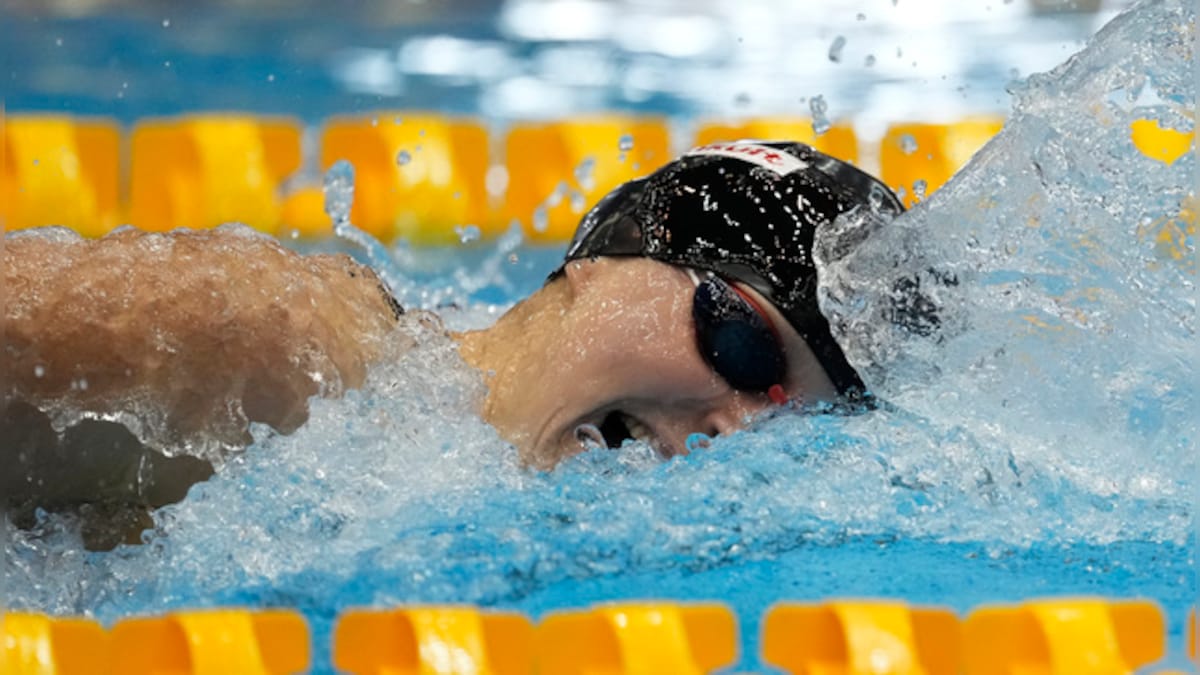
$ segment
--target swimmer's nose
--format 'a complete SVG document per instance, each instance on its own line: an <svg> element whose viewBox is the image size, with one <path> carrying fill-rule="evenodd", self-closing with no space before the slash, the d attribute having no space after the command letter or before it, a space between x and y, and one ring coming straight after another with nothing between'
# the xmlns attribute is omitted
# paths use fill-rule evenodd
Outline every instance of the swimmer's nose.
<svg viewBox="0 0 1200 675"><path fill-rule="evenodd" d="M706 416L703 431L710 434L714 431L719 435L727 435L745 427L746 420L770 406L768 401L742 396L736 396L730 398L725 404L713 410Z"/></svg>

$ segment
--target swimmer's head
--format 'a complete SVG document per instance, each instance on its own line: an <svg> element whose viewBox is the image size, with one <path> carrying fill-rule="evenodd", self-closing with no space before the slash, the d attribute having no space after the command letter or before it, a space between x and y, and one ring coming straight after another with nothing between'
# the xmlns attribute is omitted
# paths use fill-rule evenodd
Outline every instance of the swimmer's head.
<svg viewBox="0 0 1200 675"><path fill-rule="evenodd" d="M770 303L800 335L841 396L852 401L862 397L865 386L830 333L829 324L818 308L816 267L811 255L815 233L842 213L862 206L893 216L904 208L885 185L855 167L799 143L743 141L698 147L646 177L626 183L606 196L583 218L566 253L564 266L571 261L606 256L644 257L677 266L714 273L715 280L744 284ZM707 344L709 361L719 349ZM745 387L732 383L739 388L756 388L748 379ZM721 289L703 289L703 293L720 293ZM696 313L703 313L698 295Z"/></svg>

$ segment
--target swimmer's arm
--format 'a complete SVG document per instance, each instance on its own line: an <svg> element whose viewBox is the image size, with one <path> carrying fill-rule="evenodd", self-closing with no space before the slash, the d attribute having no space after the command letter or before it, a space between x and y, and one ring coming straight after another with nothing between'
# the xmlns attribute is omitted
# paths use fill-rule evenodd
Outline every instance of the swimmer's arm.
<svg viewBox="0 0 1200 675"><path fill-rule="evenodd" d="M142 415L150 425L159 424L168 441L185 443L199 437L236 445L247 440L247 422L262 422L287 433L307 419L307 398L318 393L334 394L362 384L368 365L379 356L383 338L395 324L395 311L373 272L343 256L301 256L264 237L218 229L158 235L127 230L98 240L66 240L36 235L10 236L3 241L3 347L0 358L4 397L45 408L67 406L101 415L120 413Z"/></svg>

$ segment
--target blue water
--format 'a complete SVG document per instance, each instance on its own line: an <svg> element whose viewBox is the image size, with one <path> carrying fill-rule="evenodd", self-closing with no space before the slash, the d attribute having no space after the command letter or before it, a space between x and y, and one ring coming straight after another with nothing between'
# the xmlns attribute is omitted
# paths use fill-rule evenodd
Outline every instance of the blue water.
<svg viewBox="0 0 1200 675"><path fill-rule="evenodd" d="M1196 485L1194 235L1183 237L1184 256L1176 260L1155 241L1187 202L1196 161L1189 154L1170 167L1141 156L1127 140L1127 121L1147 117L1189 131L1195 94L1190 69L1194 9L1178 1L1160 0L1119 18L1064 67L1015 87L1012 114L1003 134L928 202L895 222L879 223L871 213L852 214L822 238L823 302L848 353L888 405L859 416L776 414L691 456L662 463L641 444L581 455L546 475L518 469L515 452L475 415L484 389L447 339L414 321L402 325L393 357L372 371L365 387L338 400L314 400L310 422L290 437L257 429L255 445L179 504L161 510L145 545L85 554L69 521L52 517L8 544L6 578L11 604L103 619L180 607L240 604L299 608L312 620L318 670L326 668L330 621L346 607L411 602L467 602L531 613L619 598L717 599L732 606L742 621L743 669L758 669L757 620L777 600L854 596L893 597L965 611L981 604L1060 594L1153 597L1168 612L1175 663L1186 609L1194 600L1192 499ZM393 247L393 282L406 306L438 309L452 328L480 326L540 284L558 252L528 248L512 234L491 244L441 251ZM898 279L915 279L940 309L938 330L912 333L880 319L893 310L891 289Z"/></svg>

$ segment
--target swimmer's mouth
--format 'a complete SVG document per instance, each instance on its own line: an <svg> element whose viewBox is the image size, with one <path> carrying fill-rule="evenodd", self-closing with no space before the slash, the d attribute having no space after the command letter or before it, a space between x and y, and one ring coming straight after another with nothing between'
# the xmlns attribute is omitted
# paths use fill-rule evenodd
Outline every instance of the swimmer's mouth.
<svg viewBox="0 0 1200 675"><path fill-rule="evenodd" d="M605 446L611 449L618 449L628 440L643 442L664 456L670 456L663 452L663 445L657 435L645 424L636 418L619 410L614 410L606 415L597 428L603 440Z"/></svg>

